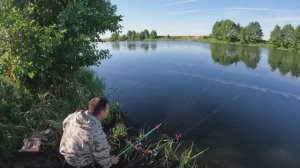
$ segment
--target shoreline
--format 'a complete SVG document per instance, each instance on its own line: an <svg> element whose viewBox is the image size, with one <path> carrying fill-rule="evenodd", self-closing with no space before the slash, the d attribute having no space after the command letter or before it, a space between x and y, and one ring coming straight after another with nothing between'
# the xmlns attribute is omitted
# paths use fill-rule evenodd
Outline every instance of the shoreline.
<svg viewBox="0 0 300 168"><path fill-rule="evenodd" d="M261 43L249 44L237 42L230 42L217 40L210 38L205 39L201 36L190 36L192 37L186 36L178 36L172 37L171 35L171 38L160 37L157 39L153 39L135 40L124 40L123 42L127 42L146 41L178 41L197 42L207 43L218 44L224 44L237 45L255 47L259 47L263 48L279 50L284 51L296 52L300 52L292 49L280 48L275 48L273 47L269 44L265 43ZM103 39L103 42L121 42L123 41L121 40L113 41L109 39ZM194 37L199 37L197 38Z"/></svg>

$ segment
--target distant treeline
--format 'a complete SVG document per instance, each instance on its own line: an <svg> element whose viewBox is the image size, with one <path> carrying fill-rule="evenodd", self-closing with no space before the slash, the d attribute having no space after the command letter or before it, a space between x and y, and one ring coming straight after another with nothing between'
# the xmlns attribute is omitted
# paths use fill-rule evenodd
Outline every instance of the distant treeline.
<svg viewBox="0 0 300 168"><path fill-rule="evenodd" d="M248 68L252 69L256 69L260 61L262 53L259 47L250 47L243 45L234 45L218 44L212 43L210 48L211 52L211 57L214 62L224 66L228 66L233 64L237 64L239 62L243 62L246 66ZM268 53L268 62L271 68L271 71L275 71L277 70L284 76L289 74L294 77L300 77L300 58L298 53L289 51L280 50L276 50L270 49Z"/></svg>
<svg viewBox="0 0 300 168"><path fill-rule="evenodd" d="M133 30L129 30L126 34L122 35L119 33L112 33L110 40L113 41L122 41L129 40L127 41L150 39L175 40L189 40L202 41L215 42L215 40L222 42L231 42L245 44L250 44L266 46L277 48L293 50L300 50L300 25L295 28L290 24L285 25L281 28L277 24L273 30L270 34L270 39L266 41L262 39L263 35L262 29L260 23L256 21L250 23L244 27L239 24L232 21L232 20L227 19L225 20L217 21L213 26L212 30L212 34L209 36L169 36L171 35L163 36L157 36L157 32L153 29L150 33L147 29L143 30L145 31L137 32Z"/></svg>
<svg viewBox="0 0 300 168"><path fill-rule="evenodd" d="M144 31L138 32L137 32L133 30L129 30L126 34L122 35L121 35L118 33L112 33L111 37L110 38L111 41L117 41L134 40L138 40L153 39L157 39L158 37L157 32L154 30L152 30L149 34L149 32L146 28Z"/></svg>
<svg viewBox="0 0 300 168"><path fill-rule="evenodd" d="M227 19L225 20L217 21L214 25L212 29L212 37L218 40L226 41L231 42L236 42L238 41L245 44L253 44L257 43L266 42L262 40L263 34L260 23L256 21L254 22L250 22L247 26L243 27L239 24ZM287 24L281 29L277 24L272 32L271 31L270 38L268 44L276 48L295 49L300 50L300 26L294 28L291 24Z"/></svg>

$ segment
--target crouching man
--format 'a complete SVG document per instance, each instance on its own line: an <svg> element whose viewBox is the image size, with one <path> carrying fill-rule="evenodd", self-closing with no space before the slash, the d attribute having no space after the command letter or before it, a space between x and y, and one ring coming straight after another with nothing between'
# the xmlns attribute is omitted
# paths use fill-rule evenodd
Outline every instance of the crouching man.
<svg viewBox="0 0 300 168"><path fill-rule="evenodd" d="M60 152L64 157L67 163L72 166L78 168L108 168L112 166L112 164L116 164L119 162L119 158L115 156L110 156L110 145L108 144L106 135L103 130L100 122L107 118L109 111L109 107L108 100L104 97L94 97L89 103L87 111L78 111L71 114L63 121L63 134L60 145Z"/></svg>

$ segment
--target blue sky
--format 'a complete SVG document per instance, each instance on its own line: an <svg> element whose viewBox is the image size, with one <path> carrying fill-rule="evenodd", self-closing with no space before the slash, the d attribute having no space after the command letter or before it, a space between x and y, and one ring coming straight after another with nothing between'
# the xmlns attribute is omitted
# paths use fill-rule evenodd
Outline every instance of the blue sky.
<svg viewBox="0 0 300 168"><path fill-rule="evenodd" d="M120 24L124 27L122 30L124 34L129 30L133 30L140 31L146 28L150 30L157 30L159 35L207 35L211 33L211 28L216 21L224 19L230 19L241 24L243 26L247 25L250 21L260 21L264 34L264 39L269 38L269 34L276 24L282 26L289 23L295 26L300 25L300 0L218 0L111 0L112 4L116 4L118 8L117 13L123 15L123 22Z"/></svg>

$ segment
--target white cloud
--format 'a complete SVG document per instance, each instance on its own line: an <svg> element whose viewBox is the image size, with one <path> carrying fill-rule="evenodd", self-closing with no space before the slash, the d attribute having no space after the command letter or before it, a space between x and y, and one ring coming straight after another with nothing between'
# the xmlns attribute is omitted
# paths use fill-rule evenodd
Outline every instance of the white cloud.
<svg viewBox="0 0 300 168"><path fill-rule="evenodd" d="M275 22L273 21L281 22L294 21L298 21L298 22L300 21L300 17L298 16L290 16L292 17L286 16L282 16L284 17L276 17L264 18L258 19L258 21L265 22Z"/></svg>
<svg viewBox="0 0 300 168"><path fill-rule="evenodd" d="M180 1L172 2L161 5L161 7L171 6L183 4L187 3L196 2L199 0L182 0L184 1Z"/></svg>
<svg viewBox="0 0 300 168"><path fill-rule="evenodd" d="M270 11L283 12L290 12L293 10L284 10L265 8L254 8L238 7L231 7L229 8L225 8L209 9L192 10L189 10L177 11L173 12L165 13L165 15L170 15L185 14L194 13L203 12L207 12L224 11L249 11L266 12Z"/></svg>

